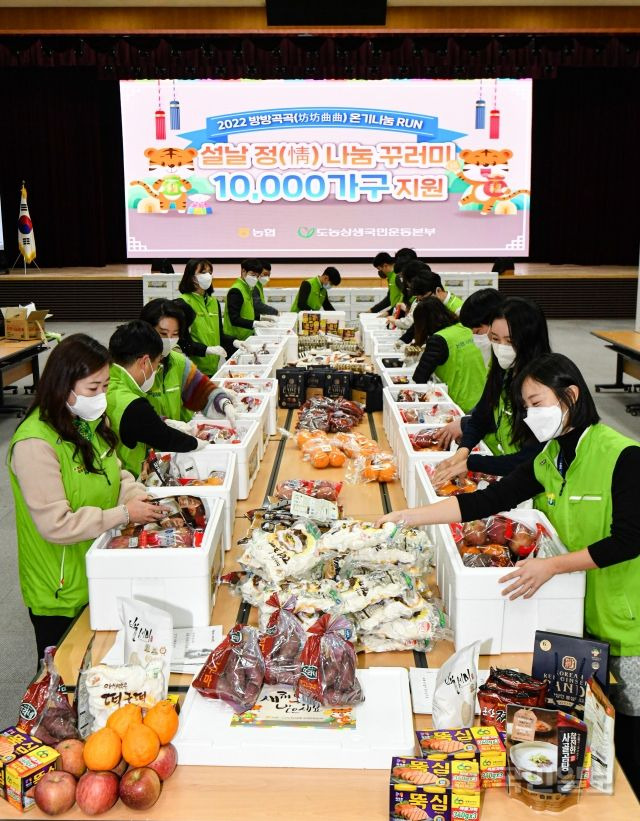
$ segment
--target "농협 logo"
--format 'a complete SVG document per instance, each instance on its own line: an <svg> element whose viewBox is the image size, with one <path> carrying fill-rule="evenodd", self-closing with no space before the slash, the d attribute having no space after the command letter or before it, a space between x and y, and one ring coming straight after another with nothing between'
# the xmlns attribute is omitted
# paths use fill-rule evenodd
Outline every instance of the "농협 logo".
<svg viewBox="0 0 640 821"><path fill-rule="evenodd" d="M577 669L577 661L575 657L565 656L562 660L562 667L566 670L572 672Z"/></svg>
<svg viewBox="0 0 640 821"><path fill-rule="evenodd" d="M304 677L312 681L317 680L318 672L317 666L313 665L303 665L301 672Z"/></svg>
<svg viewBox="0 0 640 821"><path fill-rule="evenodd" d="M242 642L242 632L238 630L232 630L229 634L230 643L239 644Z"/></svg>

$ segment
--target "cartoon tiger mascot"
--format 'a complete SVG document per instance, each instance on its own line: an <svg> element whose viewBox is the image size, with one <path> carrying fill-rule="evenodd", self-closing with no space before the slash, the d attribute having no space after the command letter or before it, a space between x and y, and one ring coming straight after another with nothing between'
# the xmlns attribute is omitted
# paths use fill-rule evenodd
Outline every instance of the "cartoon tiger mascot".
<svg viewBox="0 0 640 821"><path fill-rule="evenodd" d="M187 193L192 187L191 183L177 174L173 173L175 169L184 167L188 170L194 171L194 159L197 155L197 151L192 148L184 149L168 147L164 148L147 148L143 153L149 160L149 171L155 171L158 167L170 169L169 174L156 180L151 188L142 180L134 180L129 184L141 186L150 195L139 203L138 208L139 212L147 213L151 212L168 213L173 203L178 213L185 213L187 209Z"/></svg>
<svg viewBox="0 0 640 821"><path fill-rule="evenodd" d="M454 172L459 179L470 185L459 201L459 206L474 203L482 205L481 215L486 215L493 209L495 214L517 214L517 209L512 200L520 194L530 194L528 189L520 189L512 192L506 184L505 175L509 170L508 163L514 153L508 149L499 150L483 149L474 151L461 149L459 156L463 163L462 170L457 160L447 164L448 170Z"/></svg>

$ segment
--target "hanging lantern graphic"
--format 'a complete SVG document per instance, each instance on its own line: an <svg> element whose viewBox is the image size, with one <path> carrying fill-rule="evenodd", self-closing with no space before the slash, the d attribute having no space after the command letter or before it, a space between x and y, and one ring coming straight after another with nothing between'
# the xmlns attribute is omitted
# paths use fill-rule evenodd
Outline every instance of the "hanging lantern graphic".
<svg viewBox="0 0 640 821"><path fill-rule="evenodd" d="M173 83L173 99L169 102L170 123L170 127L172 131L180 130L180 106L179 101L176 100L175 81Z"/></svg>
<svg viewBox="0 0 640 821"><path fill-rule="evenodd" d="M497 80L496 78L494 88L494 104L489 116L489 135L490 139L498 139L500 135L500 112L497 106Z"/></svg>
<svg viewBox="0 0 640 821"><path fill-rule="evenodd" d="M485 128L486 120L486 104L483 98L482 85L482 80L480 80L480 89L478 98L475 104L475 127L477 130L481 130Z"/></svg>
<svg viewBox="0 0 640 821"><path fill-rule="evenodd" d="M160 84L160 80L158 80L158 108L155 113L155 120L156 140L162 140L166 139L166 116L162 106Z"/></svg>

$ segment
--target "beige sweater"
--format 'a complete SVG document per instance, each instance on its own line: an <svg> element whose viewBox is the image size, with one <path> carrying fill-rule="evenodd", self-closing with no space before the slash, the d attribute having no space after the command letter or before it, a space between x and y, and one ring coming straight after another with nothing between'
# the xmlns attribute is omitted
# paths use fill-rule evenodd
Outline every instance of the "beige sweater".
<svg viewBox="0 0 640 821"><path fill-rule="evenodd" d="M20 486L26 504L38 531L43 538L55 544L72 544L96 538L107 530L124 524L127 517L122 506L134 498L147 495L147 489L137 482L128 471L122 470L119 500L119 506L104 510L98 507L86 506L72 512L64 490L59 463L54 449L42 439L33 438L17 442L13 449L11 466Z"/></svg>

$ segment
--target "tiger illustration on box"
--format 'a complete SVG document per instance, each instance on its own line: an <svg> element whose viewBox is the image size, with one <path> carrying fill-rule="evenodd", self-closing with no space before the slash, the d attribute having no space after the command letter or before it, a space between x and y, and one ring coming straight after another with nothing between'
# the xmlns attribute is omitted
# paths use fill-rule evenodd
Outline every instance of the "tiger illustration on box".
<svg viewBox="0 0 640 821"><path fill-rule="evenodd" d="M512 200L520 194L530 194L529 189L519 189L512 192L507 185L505 177L509 170L508 164L513 155L512 151L508 149L497 150L485 149L472 151L464 149L460 151L459 157L463 162L462 170L457 160L447 164L448 170L454 172L460 180L470 185L459 201L459 206L474 203L482 205L481 214L486 215L493 210L495 214L512 215L517 213L517 209Z"/></svg>
<svg viewBox="0 0 640 821"><path fill-rule="evenodd" d="M154 171L160 168L168 168L170 173L154 182L151 187L143 181L135 180L130 182L130 186L139 185L150 195L141 200L136 209L141 213L167 213L173 204L178 213L187 213L187 193L191 190L192 186L190 182L174 172L179 168L184 168L194 171L194 159L197 155L197 151L192 148L183 149L179 148L167 147L163 148L147 148L143 153L149 160L149 170Z"/></svg>

